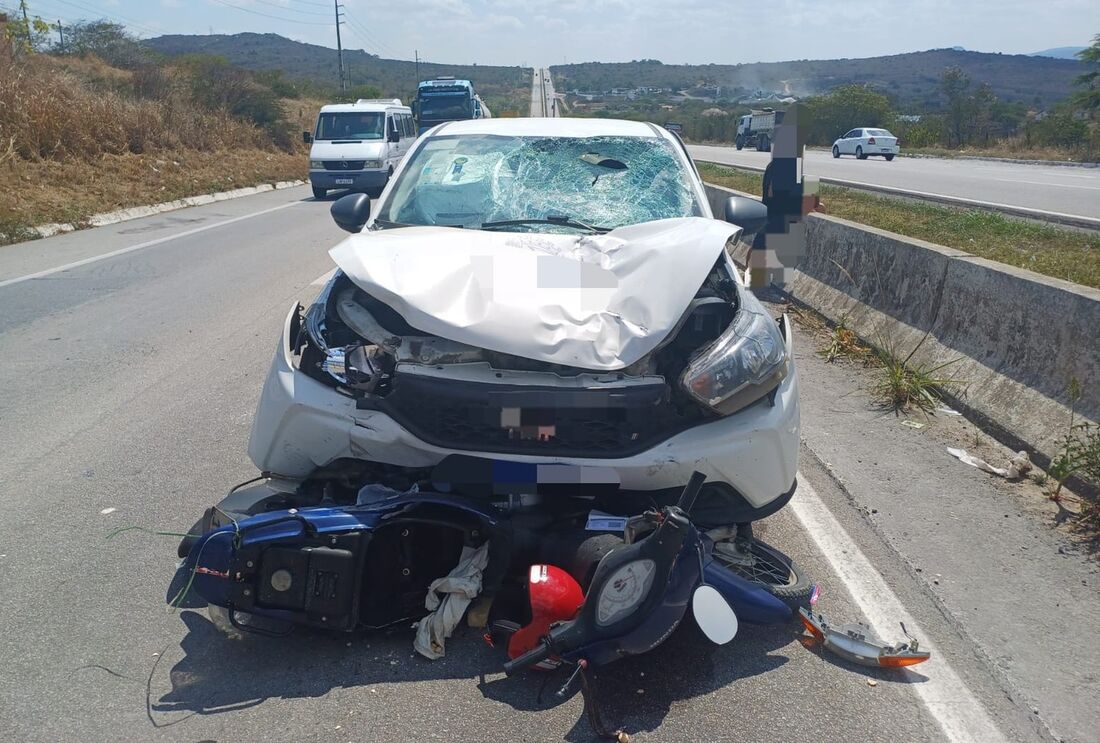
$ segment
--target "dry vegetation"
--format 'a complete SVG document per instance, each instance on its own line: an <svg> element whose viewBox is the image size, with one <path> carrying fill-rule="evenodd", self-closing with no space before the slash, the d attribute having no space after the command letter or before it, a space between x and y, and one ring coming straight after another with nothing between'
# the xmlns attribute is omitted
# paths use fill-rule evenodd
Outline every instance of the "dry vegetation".
<svg viewBox="0 0 1100 743"><path fill-rule="evenodd" d="M81 222L95 213L231 188L304 177L306 158L288 135L231 114L227 108L200 104L194 97L195 72L161 65L148 65L125 71L95 59L28 54L13 61L0 59L0 172L6 186L0 193L0 244L31 237L30 227L47 222ZM293 107L305 109L307 102L293 101ZM290 133L291 121L282 128Z"/></svg>

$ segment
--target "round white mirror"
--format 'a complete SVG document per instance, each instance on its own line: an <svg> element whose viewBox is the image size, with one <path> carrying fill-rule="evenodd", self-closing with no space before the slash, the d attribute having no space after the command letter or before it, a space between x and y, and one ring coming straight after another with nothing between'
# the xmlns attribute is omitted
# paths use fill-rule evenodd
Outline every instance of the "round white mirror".
<svg viewBox="0 0 1100 743"><path fill-rule="evenodd" d="M692 609L696 622L708 639L717 644L726 644L734 638L738 630L738 621L735 613L728 603L718 590L708 585L701 585L694 592L692 598Z"/></svg>

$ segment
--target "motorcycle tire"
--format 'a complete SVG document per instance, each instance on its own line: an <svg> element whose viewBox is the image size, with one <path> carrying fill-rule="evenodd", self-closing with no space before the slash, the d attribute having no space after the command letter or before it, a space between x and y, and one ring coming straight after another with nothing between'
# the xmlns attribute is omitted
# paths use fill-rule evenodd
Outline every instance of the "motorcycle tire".
<svg viewBox="0 0 1100 743"><path fill-rule="evenodd" d="M778 598L796 614L799 608L810 606L810 600L816 584L794 561L777 549L758 539L753 539L750 550L754 558L753 565L749 566L723 561L724 566L746 580L760 586ZM722 560L717 554L716 559Z"/></svg>

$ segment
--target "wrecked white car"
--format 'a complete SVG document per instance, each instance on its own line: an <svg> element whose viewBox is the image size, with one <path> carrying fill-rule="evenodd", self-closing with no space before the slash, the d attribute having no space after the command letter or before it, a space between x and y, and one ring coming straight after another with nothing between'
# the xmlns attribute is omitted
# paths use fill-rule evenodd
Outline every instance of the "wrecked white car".
<svg viewBox="0 0 1100 743"><path fill-rule="evenodd" d="M786 318L773 319L744 285L726 250L740 227L713 219L701 181L679 140L656 126L619 120L521 120L456 121L419 139L367 220L370 202L363 194L343 198L331 211L354 234L330 252L339 269L309 309L292 308L261 398L248 451L260 470L293 481L316 480L335 493L346 483L350 498L366 479L406 490L452 455L479 460L502 478L501 462L570 466L594 479L613 478L623 494L639 494L658 501L680 492L696 469L707 477L696 507L707 525L747 524L781 508L794 492L799 434L797 381Z"/></svg>
<svg viewBox="0 0 1100 743"><path fill-rule="evenodd" d="M784 624L817 601L817 587L786 555L754 537L751 524L781 508L794 493L799 431L797 382L787 319L774 319L743 284L726 250L741 229L760 229L767 215L761 204L734 196L724 206L725 223L713 218L697 173L677 137L650 124L595 120L534 119L457 121L420 137L373 210L366 194L345 196L331 207L335 220L354 234L330 252L339 268L309 309L292 307L261 396L249 452L265 476L235 489L202 517L180 544L180 562L167 594L171 606L208 604L216 621L232 630L285 633L298 624L344 632L418 622L414 647L423 657L438 658L463 616L506 654L505 672L564 666L574 669L559 694L580 674L591 726L603 737L623 738L602 726L584 670L654 649L689 615L716 644L732 641L740 622Z"/></svg>

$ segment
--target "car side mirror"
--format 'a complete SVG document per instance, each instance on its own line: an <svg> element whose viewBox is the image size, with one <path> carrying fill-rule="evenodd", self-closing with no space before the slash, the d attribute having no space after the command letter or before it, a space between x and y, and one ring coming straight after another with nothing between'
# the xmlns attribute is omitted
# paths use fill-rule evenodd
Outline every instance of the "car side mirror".
<svg viewBox="0 0 1100 743"><path fill-rule="evenodd" d="M388 134L387 138L388 142L395 143L400 141L400 133L395 129L391 129Z"/></svg>
<svg viewBox="0 0 1100 743"><path fill-rule="evenodd" d="M741 227L745 235L752 235L761 231L767 223L768 215L767 207L760 201L746 197L732 196L726 200L724 207L724 221Z"/></svg>
<svg viewBox="0 0 1100 743"><path fill-rule="evenodd" d="M369 196L362 193L356 193L343 196L333 203L330 209L330 213L334 221L341 229L353 233L359 233L369 219L371 206Z"/></svg>
<svg viewBox="0 0 1100 743"><path fill-rule="evenodd" d="M312 134L308 131L303 131L302 136L302 141L307 144L312 143L313 139Z"/></svg>

